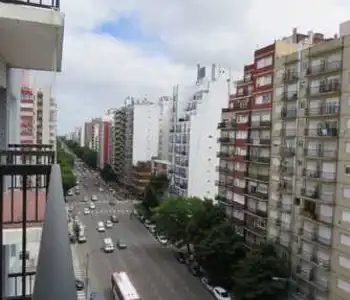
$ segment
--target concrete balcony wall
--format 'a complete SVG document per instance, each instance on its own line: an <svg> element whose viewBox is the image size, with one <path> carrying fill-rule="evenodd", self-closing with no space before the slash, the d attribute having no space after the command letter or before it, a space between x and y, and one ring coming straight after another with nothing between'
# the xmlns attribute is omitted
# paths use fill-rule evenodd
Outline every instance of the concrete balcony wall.
<svg viewBox="0 0 350 300"><path fill-rule="evenodd" d="M0 3L0 55L6 63L7 67L14 68L61 72L64 26L64 14L54 9L39 8L25 5Z"/></svg>

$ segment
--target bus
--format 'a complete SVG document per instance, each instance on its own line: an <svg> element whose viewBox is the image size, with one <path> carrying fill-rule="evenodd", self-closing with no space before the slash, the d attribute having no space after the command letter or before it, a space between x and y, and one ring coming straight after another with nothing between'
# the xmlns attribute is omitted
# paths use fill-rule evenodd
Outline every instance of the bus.
<svg viewBox="0 0 350 300"><path fill-rule="evenodd" d="M131 282L128 276L125 272L116 272L112 274L111 278L112 288L113 298L116 300L140 300L140 298L135 288Z"/></svg>

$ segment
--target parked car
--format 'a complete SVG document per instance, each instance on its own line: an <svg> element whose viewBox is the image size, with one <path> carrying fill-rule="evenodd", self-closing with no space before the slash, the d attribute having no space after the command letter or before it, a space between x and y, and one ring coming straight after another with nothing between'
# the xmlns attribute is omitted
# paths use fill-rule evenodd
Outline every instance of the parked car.
<svg viewBox="0 0 350 300"><path fill-rule="evenodd" d="M201 282L205 287L208 291L212 292L213 291L213 287L214 286L210 285L209 280L207 277L202 277L201 280Z"/></svg>
<svg viewBox="0 0 350 300"><path fill-rule="evenodd" d="M83 281L79 279L76 279L75 281L75 285L77 290L80 291L84 290L84 288L85 286Z"/></svg>
<svg viewBox="0 0 350 300"><path fill-rule="evenodd" d="M166 245L168 242L168 240L165 236L161 235L157 235L157 238L159 242L163 245Z"/></svg>
<svg viewBox="0 0 350 300"><path fill-rule="evenodd" d="M183 264L186 263L187 259L187 258L185 253L180 251L177 251L175 254L176 259L181 263Z"/></svg>
<svg viewBox="0 0 350 300"><path fill-rule="evenodd" d="M231 298L229 294L224 288L220 287L214 287L213 290L213 294L215 299L218 300L231 300Z"/></svg>
<svg viewBox="0 0 350 300"><path fill-rule="evenodd" d="M105 225L106 228L109 229L107 228L112 228L113 226L113 222L112 224L111 220L106 220Z"/></svg>
<svg viewBox="0 0 350 300"><path fill-rule="evenodd" d="M189 270L191 273L193 275L197 277L202 276L202 273L201 268L198 263L194 262L191 262L188 266Z"/></svg>
<svg viewBox="0 0 350 300"><path fill-rule="evenodd" d="M90 213L90 209L88 208L84 208L84 215L89 215Z"/></svg>

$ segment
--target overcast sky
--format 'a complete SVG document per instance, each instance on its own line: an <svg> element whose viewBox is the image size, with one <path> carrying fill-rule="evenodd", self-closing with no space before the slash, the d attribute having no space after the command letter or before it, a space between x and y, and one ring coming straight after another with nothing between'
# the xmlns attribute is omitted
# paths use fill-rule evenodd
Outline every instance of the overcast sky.
<svg viewBox="0 0 350 300"><path fill-rule="evenodd" d="M147 97L154 100L163 95L171 95L173 84L189 83L195 79L195 67L197 63L208 64L217 63L240 72L244 64L251 62L254 49L272 42L275 38L290 35L293 27L297 27L299 32L306 32L312 30L331 36L338 32L338 24L349 19L350 1L338 0L297 0L289 1L267 0L132 0L61 0L61 11L65 13L65 29L63 63L63 72L57 75L55 91L59 109L59 133L68 132L93 117L102 115L108 108L121 106L126 96Z"/></svg>

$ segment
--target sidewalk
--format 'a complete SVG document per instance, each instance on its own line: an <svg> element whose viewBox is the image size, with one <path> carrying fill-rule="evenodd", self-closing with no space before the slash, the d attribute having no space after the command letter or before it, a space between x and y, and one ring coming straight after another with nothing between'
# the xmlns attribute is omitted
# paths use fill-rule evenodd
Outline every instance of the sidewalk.
<svg viewBox="0 0 350 300"><path fill-rule="evenodd" d="M85 270L84 270L81 268L79 258L76 250L76 246L75 245L71 245L72 256L73 264L74 271L76 279L78 279L85 283ZM87 298L84 290L82 291L77 291L77 299L80 300L86 300Z"/></svg>

